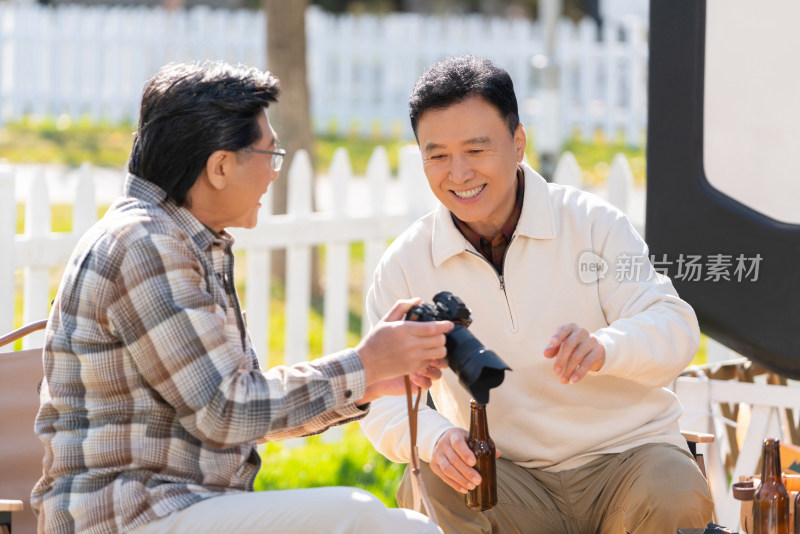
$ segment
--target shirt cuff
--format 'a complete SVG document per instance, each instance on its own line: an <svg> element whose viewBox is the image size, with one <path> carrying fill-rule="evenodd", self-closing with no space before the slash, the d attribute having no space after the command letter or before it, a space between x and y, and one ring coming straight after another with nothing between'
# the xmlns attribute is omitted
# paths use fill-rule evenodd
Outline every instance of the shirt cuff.
<svg viewBox="0 0 800 534"><path fill-rule="evenodd" d="M619 349L616 337L617 332L614 332L613 327L608 327L595 331L594 335L603 346L605 350L605 360L603 365L599 371L590 371L589 374L606 375L614 375L619 372Z"/></svg>
<svg viewBox="0 0 800 534"><path fill-rule="evenodd" d="M314 366L322 373L329 378L334 399L334 407L340 407L353 404L354 414L364 411L355 406L355 402L364 396L366 389L366 375L360 358L354 349L347 349L318 359L313 362Z"/></svg>

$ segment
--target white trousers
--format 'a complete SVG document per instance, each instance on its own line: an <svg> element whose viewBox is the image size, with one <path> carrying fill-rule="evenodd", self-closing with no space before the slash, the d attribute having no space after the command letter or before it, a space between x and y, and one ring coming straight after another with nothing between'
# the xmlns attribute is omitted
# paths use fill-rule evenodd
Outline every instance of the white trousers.
<svg viewBox="0 0 800 534"><path fill-rule="evenodd" d="M131 534L204 534L208 533L255 534L289 533L296 534L442 534L441 530L427 517L415 511L404 509L389 509L374 495L361 489L346 487L322 487L324 488L239 493L210 498L132 531Z"/></svg>

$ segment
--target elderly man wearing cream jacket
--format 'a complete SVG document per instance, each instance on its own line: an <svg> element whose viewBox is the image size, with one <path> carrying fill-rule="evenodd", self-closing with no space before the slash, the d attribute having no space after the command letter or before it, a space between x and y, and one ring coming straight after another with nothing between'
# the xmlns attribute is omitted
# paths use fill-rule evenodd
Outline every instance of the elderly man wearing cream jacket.
<svg viewBox="0 0 800 534"><path fill-rule="evenodd" d="M677 422L681 409L675 395L665 388L691 360L698 346L699 330L693 309L678 296L669 280L652 269L645 244L621 212L595 196L568 187L550 184L522 161L526 142L509 73L486 60L465 56L437 62L419 79L410 99L410 114L429 185L440 202L437 209L416 222L391 245L380 262L366 303L371 322L375 325L397 299L419 297L428 300L444 289L460 297L472 310L472 333L513 368L499 388L493 390L488 408L489 429L501 456L497 459L498 505L487 513L466 508L463 495L481 480L466 442L471 398L450 369L430 390L436 408L420 410L418 440L423 479L445 533L674 533L678 527L703 527L711 518L712 505L706 484L680 434ZM361 426L375 447L393 462L409 462L410 456L405 399L387 396L375 402ZM413 506L407 472L397 496L401 506Z"/></svg>

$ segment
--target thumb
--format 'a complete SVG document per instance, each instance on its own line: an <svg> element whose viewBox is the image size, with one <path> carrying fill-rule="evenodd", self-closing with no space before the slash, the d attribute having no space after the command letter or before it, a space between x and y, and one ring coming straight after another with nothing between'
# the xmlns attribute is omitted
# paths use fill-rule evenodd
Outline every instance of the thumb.
<svg viewBox="0 0 800 534"><path fill-rule="evenodd" d="M418 305L422 300L418 298L410 299L398 300L382 319L382 322L390 322L403 320L407 312L414 306Z"/></svg>

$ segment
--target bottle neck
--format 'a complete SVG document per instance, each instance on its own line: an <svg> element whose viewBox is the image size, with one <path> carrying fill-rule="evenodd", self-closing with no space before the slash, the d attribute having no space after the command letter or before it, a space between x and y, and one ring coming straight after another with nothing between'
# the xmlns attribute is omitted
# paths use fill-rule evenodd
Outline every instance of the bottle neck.
<svg viewBox="0 0 800 534"><path fill-rule="evenodd" d="M771 481L773 482L781 480L780 445L780 441L776 439L768 439L764 441L762 459L762 481Z"/></svg>
<svg viewBox="0 0 800 534"><path fill-rule="evenodd" d="M471 404L470 430L469 432L470 438L477 440L489 440L489 435L486 411L486 405L478 403L472 399Z"/></svg>

